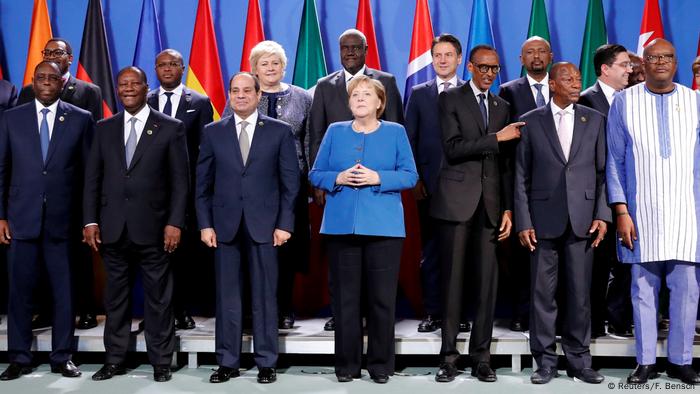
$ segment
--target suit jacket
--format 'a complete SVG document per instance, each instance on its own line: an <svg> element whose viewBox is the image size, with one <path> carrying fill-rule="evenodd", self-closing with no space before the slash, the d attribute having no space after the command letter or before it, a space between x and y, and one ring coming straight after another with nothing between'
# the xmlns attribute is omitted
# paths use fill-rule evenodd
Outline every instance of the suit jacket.
<svg viewBox="0 0 700 394"><path fill-rule="evenodd" d="M610 106L604 93L598 82L595 83L595 84L582 92L578 103L594 109L599 112L607 116Z"/></svg>
<svg viewBox="0 0 700 394"><path fill-rule="evenodd" d="M517 121L524 114L536 108L537 108L529 82L526 76L507 82L500 86L499 96L505 100L510 104L510 117L511 121Z"/></svg>
<svg viewBox="0 0 700 394"><path fill-rule="evenodd" d="M597 219L611 222L611 213L606 201L605 179L606 142L605 131L605 117L597 111L579 104L574 105L575 120L569 160L565 160L558 137L550 104L525 114L522 119L528 124L521 129L521 140L517 148L515 171L515 227L518 232L529 229L534 229L538 238L546 239L559 237L565 232L569 223L575 235L581 238L590 237L588 233L592 220Z"/></svg>
<svg viewBox="0 0 700 394"><path fill-rule="evenodd" d="M348 105L349 101L345 79L344 70L341 69L323 78L319 79L314 92L310 115L310 159L309 164L312 168L322 140L328 127L331 123L352 120L353 116ZM394 76L388 73L366 67L364 74L381 82L386 91L386 107L382 119L402 124L404 123L401 95L398 90Z"/></svg>
<svg viewBox="0 0 700 394"><path fill-rule="evenodd" d="M84 191L84 224L97 223L101 226L102 241L106 244L117 242L127 226L130 241L142 245L156 245L162 243L164 226L170 225L182 228L185 223L185 212L187 200L189 175L184 123L152 109L137 145L130 166L126 168L126 159L124 137L124 112L119 113L97 123L95 139L88 159Z"/></svg>
<svg viewBox="0 0 700 394"><path fill-rule="evenodd" d="M434 78L426 82L413 87L406 107L405 120L405 126L414 156L419 175L430 195L434 193L437 186L438 174L443 157L438 103L438 87ZM457 87L462 86L465 82L458 78Z"/></svg>
<svg viewBox="0 0 700 394"><path fill-rule="evenodd" d="M15 106L17 99L17 91L14 85L9 82L4 80L0 80L0 113L6 110Z"/></svg>
<svg viewBox="0 0 700 394"><path fill-rule="evenodd" d="M99 121L103 116L103 106L101 88L91 83L77 79L71 75L65 85L61 94L60 99L65 102L72 104L91 113L94 121ZM21 104L33 101L35 98L31 84L23 87L19 95L18 104Z"/></svg>
<svg viewBox="0 0 700 394"><path fill-rule="evenodd" d="M501 153L507 144L499 144L495 134L509 123L509 104L501 98L488 92L488 125L484 125L479 106L470 85L466 83L460 87L441 92L438 100L439 104L444 159L439 174L436 191L431 200L430 215L438 219L462 222L470 220L482 198L490 221L493 226L500 225L500 214L505 210L512 210L512 192L513 182L512 155Z"/></svg>
<svg viewBox="0 0 700 394"><path fill-rule="evenodd" d="M59 101L45 164L42 155L35 101L14 108L5 112L0 123L0 218L8 220L13 239L37 239L42 233L42 228L51 238L66 239L80 235L81 225L81 192L83 183L84 165L93 135L94 125L89 113L73 105Z"/></svg>
<svg viewBox="0 0 700 394"><path fill-rule="evenodd" d="M294 207L299 188L300 179L293 133L288 124L263 115L259 113L246 165L242 159L233 115L205 126L197 167L197 178L195 204L200 229L213 228L220 242L231 242L239 232L241 222L244 215L247 232L254 241L260 243L271 243L275 228L291 232L294 228Z"/></svg>

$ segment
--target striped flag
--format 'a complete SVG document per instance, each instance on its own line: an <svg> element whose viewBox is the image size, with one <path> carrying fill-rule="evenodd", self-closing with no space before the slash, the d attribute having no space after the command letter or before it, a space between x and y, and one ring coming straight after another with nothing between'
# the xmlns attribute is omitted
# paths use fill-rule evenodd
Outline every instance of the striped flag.
<svg viewBox="0 0 700 394"><path fill-rule="evenodd" d="M46 0L34 0L29 45L23 83L24 86L32 82L35 67L43 60L42 51L49 39L53 38L49 14L47 6Z"/></svg>
<svg viewBox="0 0 700 394"><path fill-rule="evenodd" d="M414 16L413 28L405 89L404 94L404 107L406 106L413 86L427 81L435 77L435 73L432 64L431 46L434 35L432 25L430 13L427 0L416 0L416 8Z"/></svg>
<svg viewBox="0 0 700 394"><path fill-rule="evenodd" d="M490 45L495 48L488 7L486 0L475 0L472 9L469 35L467 47L468 49L467 53L469 53L473 47L482 44ZM497 75L490 89L492 93L497 94L500 84L500 76ZM467 80L471 78L471 73L469 72L467 67L465 67L464 75L464 79Z"/></svg>
<svg viewBox="0 0 700 394"><path fill-rule="evenodd" d="M264 32L260 9L259 2L258 0L249 0L248 7L245 34L240 69L240 71L251 71L251 66L249 62L249 58L252 48L260 42L265 40Z"/></svg>
<svg viewBox="0 0 700 394"><path fill-rule="evenodd" d="M358 11L357 15L356 28L358 30L365 34L367 41L368 48L366 56L366 66L375 69L381 70L381 66L373 21L370 0L359 0Z"/></svg>
<svg viewBox="0 0 700 394"><path fill-rule="evenodd" d="M646 0L641 23L639 39L638 40L637 53L641 58L644 49L652 40L659 38L664 38L663 26L661 16L658 0Z"/></svg>
<svg viewBox="0 0 700 394"><path fill-rule="evenodd" d="M162 50L162 42L156 8L154 0L143 0L141 15L134 57L132 64L139 67L145 71L150 88L158 86L158 81L154 66L156 57Z"/></svg>
<svg viewBox="0 0 700 394"><path fill-rule="evenodd" d="M226 99L222 75L220 66L218 48L211 15L209 0L199 0L190 56L188 71L186 78L186 86L209 97L212 103L214 114L214 120L220 119L225 107Z"/></svg>

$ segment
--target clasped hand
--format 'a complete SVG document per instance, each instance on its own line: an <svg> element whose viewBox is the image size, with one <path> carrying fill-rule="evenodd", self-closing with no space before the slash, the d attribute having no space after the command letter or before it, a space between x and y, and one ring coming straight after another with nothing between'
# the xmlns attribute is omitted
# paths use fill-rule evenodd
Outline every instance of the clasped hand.
<svg viewBox="0 0 700 394"><path fill-rule="evenodd" d="M355 165L341 172L337 175L336 182L337 185L345 185L354 187L376 185L380 184L380 178L378 173L358 163Z"/></svg>

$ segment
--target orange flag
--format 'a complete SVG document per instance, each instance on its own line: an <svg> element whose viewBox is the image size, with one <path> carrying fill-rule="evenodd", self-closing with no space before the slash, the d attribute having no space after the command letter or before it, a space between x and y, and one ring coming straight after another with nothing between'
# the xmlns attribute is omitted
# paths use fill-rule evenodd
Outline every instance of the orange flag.
<svg viewBox="0 0 700 394"><path fill-rule="evenodd" d="M209 97L214 110L214 120L220 119L225 107L226 99L219 59L218 47L211 15L209 0L199 0L190 56L188 71L186 78L186 86Z"/></svg>
<svg viewBox="0 0 700 394"><path fill-rule="evenodd" d="M43 60L42 52L48 40L52 38L52 30L46 0L35 0L33 8L30 38L24 77L23 82L23 86L31 83L36 65Z"/></svg>
<svg viewBox="0 0 700 394"><path fill-rule="evenodd" d="M358 11L357 15L356 28L358 30L365 34L367 41L368 49L366 57L366 65L371 68L381 70L380 57L379 59L378 48L373 21L370 0L359 0Z"/></svg>
<svg viewBox="0 0 700 394"><path fill-rule="evenodd" d="M249 0L245 33L242 55L240 69L240 71L251 71L251 66L249 62L249 58L252 48L260 42L265 40L264 32L259 3L259 0Z"/></svg>

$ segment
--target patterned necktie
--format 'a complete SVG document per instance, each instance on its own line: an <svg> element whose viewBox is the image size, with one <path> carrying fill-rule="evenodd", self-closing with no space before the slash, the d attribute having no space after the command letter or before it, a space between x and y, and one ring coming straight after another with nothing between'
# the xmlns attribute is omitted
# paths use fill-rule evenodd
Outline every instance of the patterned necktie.
<svg viewBox="0 0 700 394"><path fill-rule="evenodd" d="M46 158L47 156L50 138L49 133L49 128L47 118L47 114L51 111L47 108L43 108L41 111L42 115L43 115L40 127L40 137L42 157L44 162L46 162Z"/></svg>
<svg viewBox="0 0 700 394"><path fill-rule="evenodd" d="M163 92L166 97L166 102L163 109L163 112L165 115L172 116L172 107L171 96L175 93L171 92Z"/></svg>
<svg viewBox="0 0 700 394"><path fill-rule="evenodd" d="M125 147L126 153L126 163L128 169L129 167L135 151L137 143L137 136L135 126L137 118L133 117L128 121L131 123L131 127L129 135L127 139Z"/></svg>
<svg viewBox="0 0 700 394"><path fill-rule="evenodd" d="M568 125L568 120L565 110L561 110L557 113L559 116L559 120L558 125L557 132L564 156L567 161L569 160L569 157L571 145L571 141L572 137Z"/></svg>
<svg viewBox="0 0 700 394"><path fill-rule="evenodd" d="M442 90L443 92L447 90L451 86L451 82L447 81L449 82L443 82L442 85L443 89Z"/></svg>
<svg viewBox="0 0 700 394"><path fill-rule="evenodd" d="M542 89L544 85L540 83L537 83L533 85L536 89L537 90L536 101L536 105L538 108L546 105L546 104L543 93L542 94Z"/></svg>
<svg viewBox="0 0 700 394"><path fill-rule="evenodd" d="M478 95L480 99L479 102L480 109L482 114L482 118L484 123L485 128L488 128L488 119L486 105L485 99L486 101L486 95L483 93L481 93Z"/></svg>
<svg viewBox="0 0 700 394"><path fill-rule="evenodd" d="M250 142L248 134L246 128L249 123L245 121L241 121L240 126L241 128L239 138L239 144L242 158L244 165L247 163L247 159L249 154L250 146Z"/></svg>

